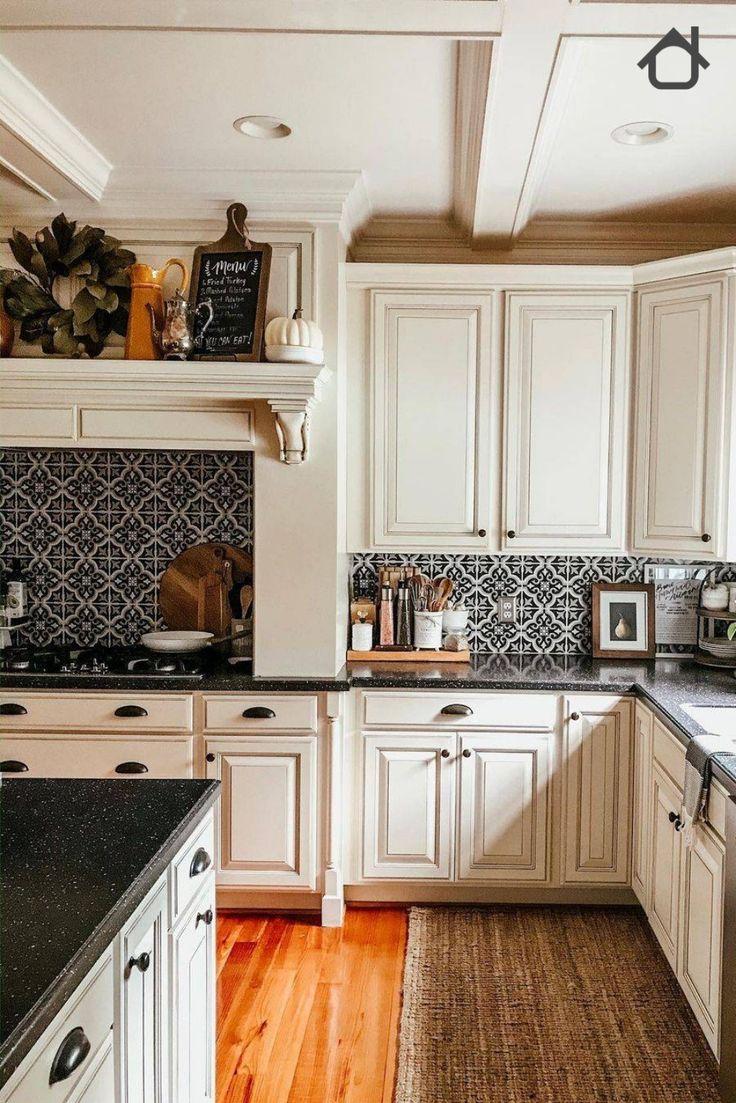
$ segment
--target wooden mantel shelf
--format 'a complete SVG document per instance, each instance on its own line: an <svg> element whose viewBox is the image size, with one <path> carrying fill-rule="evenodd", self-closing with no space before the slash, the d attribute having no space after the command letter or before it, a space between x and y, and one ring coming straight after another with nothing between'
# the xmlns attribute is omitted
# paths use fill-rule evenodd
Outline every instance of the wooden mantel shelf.
<svg viewBox="0 0 736 1103"><path fill-rule="evenodd" d="M291 464L303 462L308 454L309 412L331 372L324 366L276 363L141 361L117 359L76 360L50 357L20 358L0 360L0 445L52 446L207 447L249 448L253 446L253 415L245 403L265 399L274 414L282 461Z"/></svg>

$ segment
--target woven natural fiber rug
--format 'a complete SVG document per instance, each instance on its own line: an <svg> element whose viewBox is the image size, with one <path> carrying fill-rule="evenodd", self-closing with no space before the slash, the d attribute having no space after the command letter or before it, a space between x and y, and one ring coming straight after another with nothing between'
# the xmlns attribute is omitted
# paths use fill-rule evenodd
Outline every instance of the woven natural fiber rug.
<svg viewBox="0 0 736 1103"><path fill-rule="evenodd" d="M671 1103L718 1103L717 1066L705 1040L640 910L632 908L493 907L485 908L412 908L410 914L399 1046L395 1103Z"/></svg>

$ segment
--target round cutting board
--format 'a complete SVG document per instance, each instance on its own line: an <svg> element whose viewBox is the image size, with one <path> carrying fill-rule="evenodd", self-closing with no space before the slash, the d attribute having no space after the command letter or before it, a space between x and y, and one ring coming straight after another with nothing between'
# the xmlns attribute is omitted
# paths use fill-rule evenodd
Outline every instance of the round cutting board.
<svg viewBox="0 0 736 1103"><path fill-rule="evenodd" d="M226 543L204 543L188 549L178 555L165 570L161 580L159 598L161 615L168 628L178 630L195 630L199 629L198 618L202 579L222 573L224 560L228 561L232 575L233 592L238 593L243 584L252 584L253 574L252 556L241 549ZM230 616L240 616L240 610L231 610ZM226 631L229 627L229 617L221 630Z"/></svg>

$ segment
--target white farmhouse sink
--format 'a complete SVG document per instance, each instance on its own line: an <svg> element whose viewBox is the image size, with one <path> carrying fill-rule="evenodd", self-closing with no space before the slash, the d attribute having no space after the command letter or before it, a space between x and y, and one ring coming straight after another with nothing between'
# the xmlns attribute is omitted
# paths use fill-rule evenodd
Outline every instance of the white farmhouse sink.
<svg viewBox="0 0 736 1103"><path fill-rule="evenodd" d="M707 706L683 705L684 710L709 734L723 737L727 739L736 740L736 706Z"/></svg>

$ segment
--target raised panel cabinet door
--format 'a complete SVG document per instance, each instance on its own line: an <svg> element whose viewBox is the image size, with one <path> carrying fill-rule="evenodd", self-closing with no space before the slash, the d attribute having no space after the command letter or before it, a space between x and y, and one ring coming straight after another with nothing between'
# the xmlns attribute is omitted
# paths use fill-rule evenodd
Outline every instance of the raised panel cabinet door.
<svg viewBox="0 0 736 1103"><path fill-rule="evenodd" d="M220 779L222 787L218 813L220 841L217 875L218 884L240 886L316 888L317 821L316 817L317 745L316 734L296 737L245 737L206 741L207 776Z"/></svg>
<svg viewBox="0 0 736 1103"><path fill-rule="evenodd" d="M629 883L629 825L630 811L632 702L618 698L566 697L565 702L565 826L564 881L572 883Z"/></svg>
<svg viewBox="0 0 736 1103"><path fill-rule="evenodd" d="M700 826L695 829L692 846L683 846L682 859L679 978L684 991L716 1056L719 1048L721 965L723 933L723 893L725 850L721 843L706 829Z"/></svg>
<svg viewBox="0 0 736 1103"><path fill-rule="evenodd" d="M682 834L678 829L682 795L655 764L652 771L650 811L651 833L651 855L650 880L647 912L650 924L661 946L673 969L677 971L680 897Z"/></svg>
<svg viewBox="0 0 736 1103"><path fill-rule="evenodd" d="M513 732L461 737L460 770L458 880L511 881L539 881L547 878L547 791L549 776L549 735Z"/></svg>
<svg viewBox="0 0 736 1103"><path fill-rule="evenodd" d="M374 292L372 296L372 491L373 543L376 548L417 547L487 548L490 511L491 426L490 401L492 295L450 292L439 294L419 292Z"/></svg>
<svg viewBox="0 0 736 1103"><path fill-rule="evenodd" d="M635 705L633 739L633 814L632 857L632 886L642 906L646 908L649 882L650 831L649 805L651 785L652 743L652 714L638 701Z"/></svg>
<svg viewBox="0 0 736 1103"><path fill-rule="evenodd" d="M79 1086L68 1099L66 1103L109 1103L116 1098L115 1091L115 1065L113 1044L111 1039L95 1057L93 1066L88 1074L84 1077Z"/></svg>
<svg viewBox="0 0 736 1103"><path fill-rule="evenodd" d="M144 903L121 935L118 974L121 1013L119 1038L120 1046L120 1103L161 1103L168 1099L168 1026L167 887L165 880L149 901Z"/></svg>
<svg viewBox="0 0 736 1103"><path fill-rule="evenodd" d="M718 558L725 553L724 492L724 419L726 406L724 353L725 285L719 280L670 289L640 292L635 463L634 550L667 554L691 554L701 558Z"/></svg>
<svg viewBox="0 0 736 1103"><path fill-rule="evenodd" d="M606 550L623 548L627 394L629 374L628 295L565 293L509 294L507 314L505 436L504 546L510 549L567 549Z"/></svg>
<svg viewBox="0 0 736 1103"><path fill-rule="evenodd" d="M364 809L363 876L369 878L422 879L449 879L451 875L456 737L454 733L412 735L383 733L364 737Z"/></svg>
<svg viewBox="0 0 736 1103"><path fill-rule="evenodd" d="M185 916L170 935L171 1001L171 1101L178 1103L215 1103L215 1052L216 934L215 877L209 876L207 884Z"/></svg>

